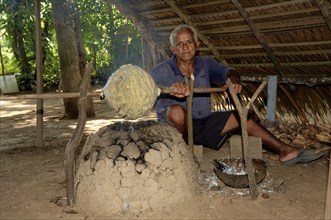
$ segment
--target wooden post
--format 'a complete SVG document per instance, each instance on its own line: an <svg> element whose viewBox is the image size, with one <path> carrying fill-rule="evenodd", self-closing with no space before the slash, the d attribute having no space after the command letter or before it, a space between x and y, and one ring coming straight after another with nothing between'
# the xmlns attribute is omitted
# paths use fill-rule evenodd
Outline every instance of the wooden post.
<svg viewBox="0 0 331 220"><path fill-rule="evenodd" d="M77 125L73 134L73 135L67 144L65 154L64 164L65 168L66 179L67 185L67 204L70 206L75 203L75 189L74 185L75 175L75 152L81 140L85 126L87 117L86 112L86 103L87 93L88 87L90 83L90 77L92 70L92 64L88 63L85 67L85 70L81 86L80 87L80 94L79 98L78 103L79 112Z"/></svg>
<svg viewBox="0 0 331 220"><path fill-rule="evenodd" d="M68 92L64 93L62 92L58 92L56 93L51 93L33 94L29 94L19 95L15 97L18 99L50 99L69 98L77 98L80 96L80 92ZM195 88L193 89L193 93L202 93L221 92L226 91L227 88L223 87L219 88ZM97 97L100 96L100 92L94 91L87 93L87 96ZM161 92L164 93L171 93L172 89L168 87L162 87L164 88L160 88Z"/></svg>
<svg viewBox="0 0 331 220"><path fill-rule="evenodd" d="M42 42L40 14L40 0L36 0L34 5L35 7L35 17L36 39L36 55L37 77L37 94L42 94L43 92L43 74L42 53ZM38 147L42 147L44 146L43 133L43 99L37 99L36 102L36 106L37 110L36 113L37 117L36 130L36 146Z"/></svg>
<svg viewBox="0 0 331 220"><path fill-rule="evenodd" d="M187 115L188 139L188 143L190 148L194 153L194 149L193 132L193 127L192 112L193 98L194 80L194 76L192 73L191 76L189 80L189 84L190 94L187 98Z"/></svg>
<svg viewBox="0 0 331 220"><path fill-rule="evenodd" d="M267 109L267 119L272 122L275 122L276 117L276 112L277 94L277 76L269 76L268 89Z"/></svg>
<svg viewBox="0 0 331 220"><path fill-rule="evenodd" d="M244 108L241 104L233 87L234 86L231 81L232 80L228 79L227 82L231 96L238 111L240 117L240 121L242 134L242 139L243 149L245 164L249 182L250 193L252 199L256 199L257 198L259 194L256 182L255 174L251 156L250 155L248 149L248 143L247 122L247 115L249 108L249 107L255 100L266 84L267 82L266 80L262 83L253 95L249 103Z"/></svg>
<svg viewBox="0 0 331 220"><path fill-rule="evenodd" d="M330 163L329 161L329 166L328 181L326 195L325 206L325 210L324 219L331 219L331 162ZM331 154L330 153L329 160L330 161L331 161Z"/></svg>
<svg viewBox="0 0 331 220"><path fill-rule="evenodd" d="M72 98L77 98L80 96L80 92L69 92L65 93L59 92L61 93L51 93L35 94L31 94L19 95L15 97L18 99L55 99ZM87 96L90 96L95 97L100 96L100 92L89 92L88 91Z"/></svg>

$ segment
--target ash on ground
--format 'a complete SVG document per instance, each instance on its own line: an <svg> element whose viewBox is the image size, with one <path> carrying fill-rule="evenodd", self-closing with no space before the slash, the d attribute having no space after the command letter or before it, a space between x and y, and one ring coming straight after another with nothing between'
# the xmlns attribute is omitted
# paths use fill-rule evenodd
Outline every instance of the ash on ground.
<svg viewBox="0 0 331 220"><path fill-rule="evenodd" d="M236 197L249 196L250 192L249 188L236 188L225 185L224 183L220 181L215 173L207 173L201 172L199 175L199 181L201 185L202 185L209 190L212 191L218 192L221 196L226 197ZM257 185L259 191L262 197L266 198L267 197L273 194L281 194L285 193L286 187L283 180L279 178L274 177L267 173L267 175L263 181Z"/></svg>
<svg viewBox="0 0 331 220"><path fill-rule="evenodd" d="M97 132L88 138L81 154L79 166L76 177L76 204L78 209L91 215L98 216L110 216L114 214L126 212L137 213L145 210L158 209L184 201L195 195L200 187L198 179L198 164L193 154L188 147L177 130L165 124L153 121L141 121L133 123L131 122L116 123L102 128Z"/></svg>

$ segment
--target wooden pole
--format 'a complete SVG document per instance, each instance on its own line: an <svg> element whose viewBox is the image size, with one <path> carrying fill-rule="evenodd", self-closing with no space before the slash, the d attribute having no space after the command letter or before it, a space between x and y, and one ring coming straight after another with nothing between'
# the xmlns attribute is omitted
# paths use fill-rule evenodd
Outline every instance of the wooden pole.
<svg viewBox="0 0 331 220"><path fill-rule="evenodd" d="M82 83L80 87L80 94L79 98L78 103L79 112L77 125L73 134L73 135L67 144L65 154L64 164L66 177L67 187L67 204L70 206L75 203L75 189L74 185L75 175L75 152L81 140L85 126L87 117L86 112L86 103L87 93L88 87L90 83L90 77L92 70L92 65L90 63L86 65Z"/></svg>
<svg viewBox="0 0 331 220"><path fill-rule="evenodd" d="M249 182L250 193L252 199L256 199L257 198L259 194L256 181L254 169L252 162L252 159L248 152L248 142L247 123L247 116L249 108L249 105L255 100L257 96L262 90L266 83L267 82L263 82L258 89L253 95L251 100L246 107L243 107L240 102L235 91L234 90L233 85L230 79L228 79L227 82L231 96L238 111L240 117L240 121L242 134L242 139L244 156L245 164Z"/></svg>
<svg viewBox="0 0 331 220"><path fill-rule="evenodd" d="M40 0L36 0L34 5L35 7L35 18L36 40L36 55L37 77L37 95L39 95L43 93L43 74L42 53L42 40L41 29L40 8ZM36 146L38 147L42 147L44 146L43 133L43 100L41 99L37 99L37 101L36 105L37 109L36 114L37 114L36 133Z"/></svg>
<svg viewBox="0 0 331 220"><path fill-rule="evenodd" d="M329 160L329 166L328 181L326 194L325 207L325 212L324 219L331 219L331 161L330 163L331 159L331 155L330 153Z"/></svg>
<svg viewBox="0 0 331 220"><path fill-rule="evenodd" d="M210 88L194 88L192 89L193 93L204 93L219 92L223 92L227 90L227 87L223 86L224 87ZM160 92L165 93L172 93L172 89L169 87L164 87L159 89L162 91Z"/></svg>
<svg viewBox="0 0 331 220"><path fill-rule="evenodd" d="M67 93L52 93L34 94L29 94L21 95L17 96L17 99L52 99L73 98L77 98L81 95L80 94L79 92L69 92ZM88 91L87 96L99 96L100 94L100 92L89 92Z"/></svg>
<svg viewBox="0 0 331 220"><path fill-rule="evenodd" d="M269 59L272 61L273 65L277 71L280 76L284 77L284 74L278 58L279 57L276 57L271 47L270 47L266 38L261 32L261 31L253 21L250 17L250 16L245 9L241 3L237 0L231 0L232 3L236 8L239 12L239 13L245 21L249 27L255 37L255 38L259 43L267 54Z"/></svg>
<svg viewBox="0 0 331 220"><path fill-rule="evenodd" d="M80 96L80 93L78 92L70 92L68 93L52 93L34 94L30 94L20 95L15 98L19 99L49 99L68 98L75 98ZM194 88L193 91L195 93L203 93L218 92L222 92L226 90L228 88L224 87L220 87L222 88ZM166 87L160 89L162 93L171 93L172 91L172 89L168 87ZM96 97L100 95L100 92L89 92L88 91L87 96L91 96Z"/></svg>
<svg viewBox="0 0 331 220"><path fill-rule="evenodd" d="M277 94L277 76L270 76L269 79L268 85L268 89L267 110L267 119L272 122L275 122L276 118L276 112Z"/></svg>
<svg viewBox="0 0 331 220"><path fill-rule="evenodd" d="M191 95L187 96L187 116L188 138L188 142L190 149L191 147L192 153L194 150L193 131L193 125L192 112L193 98L194 80L194 76L192 73L191 76L189 80L189 84L190 94Z"/></svg>

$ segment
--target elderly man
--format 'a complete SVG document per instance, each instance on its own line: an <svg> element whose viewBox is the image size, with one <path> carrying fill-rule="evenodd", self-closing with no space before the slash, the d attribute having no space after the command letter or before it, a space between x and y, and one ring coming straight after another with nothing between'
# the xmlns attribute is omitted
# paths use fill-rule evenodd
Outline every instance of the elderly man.
<svg viewBox="0 0 331 220"><path fill-rule="evenodd" d="M163 94L158 98L157 105L157 116L159 121L165 122L174 127L182 134L185 140L187 136L186 98L190 93L189 88L185 81L185 77L190 77L193 73L195 80L195 87L210 87L212 83L226 83L227 78L230 78L237 93L241 92L242 86L239 79L239 75L234 69L221 64L212 58L199 56L196 55L196 51L199 47L199 43L196 30L192 26L186 25L179 25L170 35L171 50L174 56L159 64L151 70L151 74L156 84L173 88L173 93L169 95ZM205 93L201 94L194 94L193 101L193 130L194 142L205 146L212 149L218 150L225 135L240 128L240 120L236 111L228 112L211 112L210 107L210 94ZM266 129L250 117L247 123L247 133L252 136L260 137L265 148L278 154L281 162L286 165L292 165L311 161L322 157L324 153L316 153L312 150L298 149L282 142Z"/></svg>

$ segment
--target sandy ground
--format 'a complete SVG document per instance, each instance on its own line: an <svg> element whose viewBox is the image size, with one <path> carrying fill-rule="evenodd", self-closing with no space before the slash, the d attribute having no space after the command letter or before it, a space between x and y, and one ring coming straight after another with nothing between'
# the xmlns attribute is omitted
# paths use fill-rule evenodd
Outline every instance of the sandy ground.
<svg viewBox="0 0 331 220"><path fill-rule="evenodd" d="M306 164L301 164L290 167L285 167L277 161L275 155L264 151L263 156L268 166L268 173L266 179L259 185L260 195L257 199L251 200L248 189L237 189L226 186L216 178L213 172L213 160L229 156L229 143L225 144L219 151L204 149L204 158L199 160L201 168L201 183L205 190L196 198L181 204L176 204L172 207L166 207L162 210L151 210L133 215L129 213L113 216L94 217L86 213L77 212L74 207L67 207L65 200L66 193L63 162L66 145L76 125L76 120L62 120L63 110L62 100L44 100L44 135L45 147L39 150L35 146L36 131L35 108L35 100L17 100L15 96L1 95L0 124L0 219L320 219L324 218L329 169L329 157L325 155L322 159ZM81 146L88 135L96 131L101 127L120 120L109 110L104 102L95 99L96 118L87 121ZM142 119L155 119L155 114L152 112Z"/></svg>

